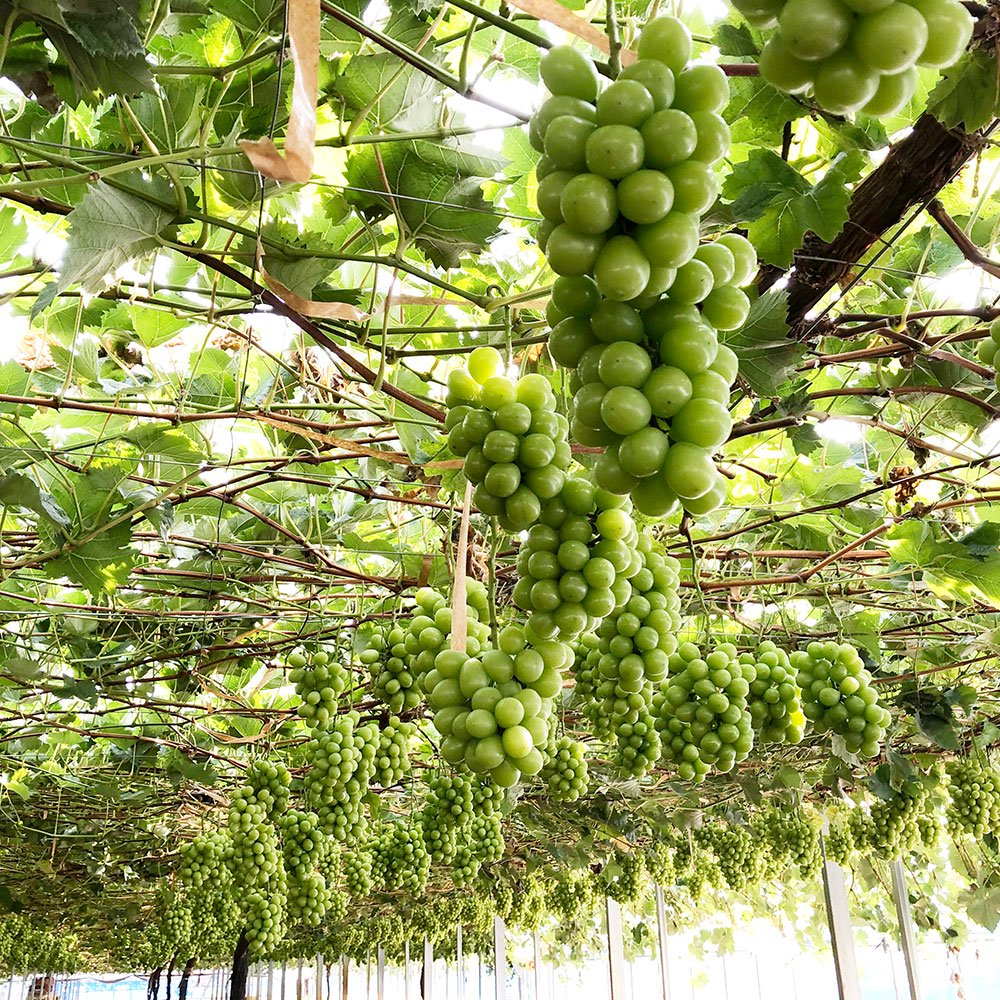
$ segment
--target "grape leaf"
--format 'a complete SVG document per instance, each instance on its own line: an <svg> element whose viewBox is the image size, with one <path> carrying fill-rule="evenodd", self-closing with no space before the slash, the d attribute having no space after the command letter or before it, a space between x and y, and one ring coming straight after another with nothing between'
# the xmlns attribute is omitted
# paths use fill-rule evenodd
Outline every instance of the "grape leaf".
<svg viewBox="0 0 1000 1000"><path fill-rule="evenodd" d="M997 73L996 57L987 50L976 50L965 55L955 66L948 70L928 97L927 111L949 128L963 127L967 131L976 131L992 121L1000 104L1000 78Z"/></svg>
<svg viewBox="0 0 1000 1000"><path fill-rule="evenodd" d="M783 292L773 292L762 296L753 302L746 322L740 330L723 334L721 340L738 355L740 375L757 395L775 396L782 385L788 381L795 367L805 354L805 346L788 339L787 310L787 295Z"/></svg>
<svg viewBox="0 0 1000 1000"><path fill-rule="evenodd" d="M106 275L122 265L154 251L159 245L158 237L173 221L172 213L129 192L119 190L102 181L94 185L69 215L70 229L67 247L60 274L59 291L77 283L90 292L99 290Z"/></svg>
<svg viewBox="0 0 1000 1000"><path fill-rule="evenodd" d="M403 238L414 242L434 264L447 268L456 267L464 255L480 253L498 231L500 220L482 196L482 179L493 161L452 148L420 140L412 143L395 143L382 147L364 145L348 159L347 176L352 189L347 192L348 200L361 208L373 210L380 215L395 213Z"/></svg>
<svg viewBox="0 0 1000 1000"><path fill-rule="evenodd" d="M824 177L815 186L773 151L758 149L751 152L747 160L735 166L724 184L723 195L732 202L731 208L735 218L748 223L748 234L762 260L783 267L790 267L796 250L800 247L807 232L811 231L826 241L831 241L838 235L847 219L851 192L847 185L857 179L867 160L859 151L846 152L834 160Z"/></svg>

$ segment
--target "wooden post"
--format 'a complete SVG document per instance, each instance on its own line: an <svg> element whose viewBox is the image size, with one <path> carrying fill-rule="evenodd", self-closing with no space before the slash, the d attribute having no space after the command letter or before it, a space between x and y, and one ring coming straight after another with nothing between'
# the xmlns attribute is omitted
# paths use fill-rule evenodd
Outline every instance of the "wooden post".
<svg viewBox="0 0 1000 1000"><path fill-rule="evenodd" d="M661 980L662 1000L670 1000L670 985L668 955L667 951L668 945L668 936L666 918L664 893L661 885L655 885L655 894L659 947L659 960Z"/></svg>
<svg viewBox="0 0 1000 1000"><path fill-rule="evenodd" d="M623 935L621 910L618 902L609 897L606 898L608 946L610 975L610 1000L627 1000L628 995L625 980L625 969Z"/></svg>
<svg viewBox="0 0 1000 1000"><path fill-rule="evenodd" d="M896 860L891 864L892 892L897 914L901 944L911 1000L921 1000L921 995L917 959L917 949L909 897L907 892L905 871L901 860Z"/></svg>
<svg viewBox="0 0 1000 1000"><path fill-rule="evenodd" d="M505 1000L506 994L507 964L506 957L506 937L504 920L498 916L494 916L495 992L494 1000Z"/></svg>
<svg viewBox="0 0 1000 1000"><path fill-rule="evenodd" d="M824 896L840 1000L861 1000L857 967L844 874L840 866L828 860L823 863Z"/></svg>

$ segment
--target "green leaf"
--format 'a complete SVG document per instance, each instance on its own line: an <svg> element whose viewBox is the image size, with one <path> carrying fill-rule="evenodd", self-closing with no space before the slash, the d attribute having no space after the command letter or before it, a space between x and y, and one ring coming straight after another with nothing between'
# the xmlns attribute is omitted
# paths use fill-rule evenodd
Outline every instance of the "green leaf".
<svg viewBox="0 0 1000 1000"><path fill-rule="evenodd" d="M347 174L351 189L347 194L350 201L362 208L373 209L379 214L394 213L404 239L413 241L434 264L447 268L457 267L464 256L481 252L498 231L500 220L482 196L482 172L490 162L455 148L424 141L381 146L365 145L349 158Z"/></svg>
<svg viewBox="0 0 1000 1000"><path fill-rule="evenodd" d="M71 520L52 495L41 490L34 481L21 474L10 473L0 478L0 506L22 507L33 511L58 526L67 529L71 527Z"/></svg>
<svg viewBox="0 0 1000 1000"><path fill-rule="evenodd" d="M851 192L847 185L857 179L867 161L862 153L855 151L842 154L831 165L824 177L815 186L772 150L753 150L747 160L735 166L724 184L723 195L732 202L731 209L737 219L748 223L748 234L762 260L781 267L789 267L807 232L812 231L823 240L831 241L838 235L847 219Z"/></svg>
<svg viewBox="0 0 1000 1000"><path fill-rule="evenodd" d="M29 373L15 361L11 360L0 364L0 395L15 396L27 396L30 379ZM0 412L14 412L20 404L0 402Z"/></svg>
<svg viewBox="0 0 1000 1000"><path fill-rule="evenodd" d="M960 61L945 73L928 98L927 110L948 128L962 127L969 132L981 129L992 121L1000 104L1000 82L995 54L984 49L966 53Z"/></svg>
<svg viewBox="0 0 1000 1000"><path fill-rule="evenodd" d="M740 330L724 334L722 339L738 356L741 376L756 394L765 396L776 395L781 387L788 381L795 367L804 358L806 347L788 339L787 310L787 294L783 292L769 292L753 302L746 322Z"/></svg>
<svg viewBox="0 0 1000 1000"><path fill-rule="evenodd" d="M129 306L126 310L139 341L147 348L156 347L174 338L178 333L189 325L188 320L171 314L163 309L152 309L141 306Z"/></svg>
<svg viewBox="0 0 1000 1000"><path fill-rule="evenodd" d="M73 284L79 284L88 291L100 290L106 275L123 265L156 250L160 244L158 237L173 221L172 213L133 194L119 190L101 181L94 185L69 215L70 229L67 247L60 274L59 290L63 291Z"/></svg>
<svg viewBox="0 0 1000 1000"><path fill-rule="evenodd" d="M222 15L240 27L256 34L264 29L280 29L280 15L283 5L280 0L214 0L212 5L214 12Z"/></svg>
<svg viewBox="0 0 1000 1000"><path fill-rule="evenodd" d="M67 553L49 561L46 565L47 575L51 578L65 577L96 595L113 592L127 581L131 570L138 560L138 554L131 546L131 527L126 521L104 531L92 540L72 546Z"/></svg>

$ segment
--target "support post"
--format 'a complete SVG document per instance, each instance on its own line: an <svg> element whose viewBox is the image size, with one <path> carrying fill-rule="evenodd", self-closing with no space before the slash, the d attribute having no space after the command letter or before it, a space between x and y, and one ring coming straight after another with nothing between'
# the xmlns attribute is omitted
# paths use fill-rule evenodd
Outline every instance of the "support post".
<svg viewBox="0 0 1000 1000"><path fill-rule="evenodd" d="M385 953L384 948L380 945L377 949L377 996L378 1000L385 1000L385 974L386 970Z"/></svg>
<svg viewBox="0 0 1000 1000"><path fill-rule="evenodd" d="M348 1000L350 968L350 957L341 955L340 962L341 996L343 1000Z"/></svg>
<svg viewBox="0 0 1000 1000"><path fill-rule="evenodd" d="M607 922L607 930L610 976L610 1000L625 1000L628 996L625 978L625 967L622 919L620 905L616 901L607 896L606 900Z"/></svg>
<svg viewBox="0 0 1000 1000"><path fill-rule="evenodd" d="M434 972L434 962L433 945L429 938L425 937L423 944L423 957L421 981L421 1000L433 1000Z"/></svg>
<svg viewBox="0 0 1000 1000"><path fill-rule="evenodd" d="M494 916L495 991L494 1000L505 1000L506 994L507 964L506 957L506 938L505 925L502 918Z"/></svg>
<svg viewBox="0 0 1000 1000"><path fill-rule="evenodd" d="M843 870L838 864L825 859L823 867L824 895L833 956L840 1000L861 1000L857 965L850 919L847 893Z"/></svg>
<svg viewBox="0 0 1000 1000"><path fill-rule="evenodd" d="M410 1000L410 944L408 939L404 944L404 1000Z"/></svg>
<svg viewBox="0 0 1000 1000"><path fill-rule="evenodd" d="M324 974L324 963L322 954L316 954L316 1000L324 1000L323 982Z"/></svg>
<svg viewBox="0 0 1000 1000"><path fill-rule="evenodd" d="M532 934L533 942L534 982L534 1000L540 1000L541 996L541 946L539 933L536 929Z"/></svg>
<svg viewBox="0 0 1000 1000"><path fill-rule="evenodd" d="M456 957L457 979L457 1000L464 1000L465 976L464 950L463 943L463 929L461 921L458 921L456 927Z"/></svg>
<svg viewBox="0 0 1000 1000"><path fill-rule="evenodd" d="M917 960L917 949L909 897L907 892L905 871L902 861L898 859L891 864L892 892L897 914L900 936L900 941L903 954L911 1000L921 1000L921 996Z"/></svg>
<svg viewBox="0 0 1000 1000"><path fill-rule="evenodd" d="M662 1000L670 1000L670 984L668 954L668 937L664 893L662 886L656 884L655 889L655 899L658 931L660 976L661 980Z"/></svg>

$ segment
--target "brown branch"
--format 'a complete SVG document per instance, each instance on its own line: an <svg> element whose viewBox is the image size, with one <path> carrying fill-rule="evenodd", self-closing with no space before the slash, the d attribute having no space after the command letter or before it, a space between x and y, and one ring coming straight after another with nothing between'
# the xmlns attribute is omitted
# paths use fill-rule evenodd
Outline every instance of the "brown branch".
<svg viewBox="0 0 1000 1000"><path fill-rule="evenodd" d="M968 261L995 277L1000 277L1000 265L984 255L981 251L950 216L939 199L935 198L929 205L927 210L929 215L935 219Z"/></svg>

